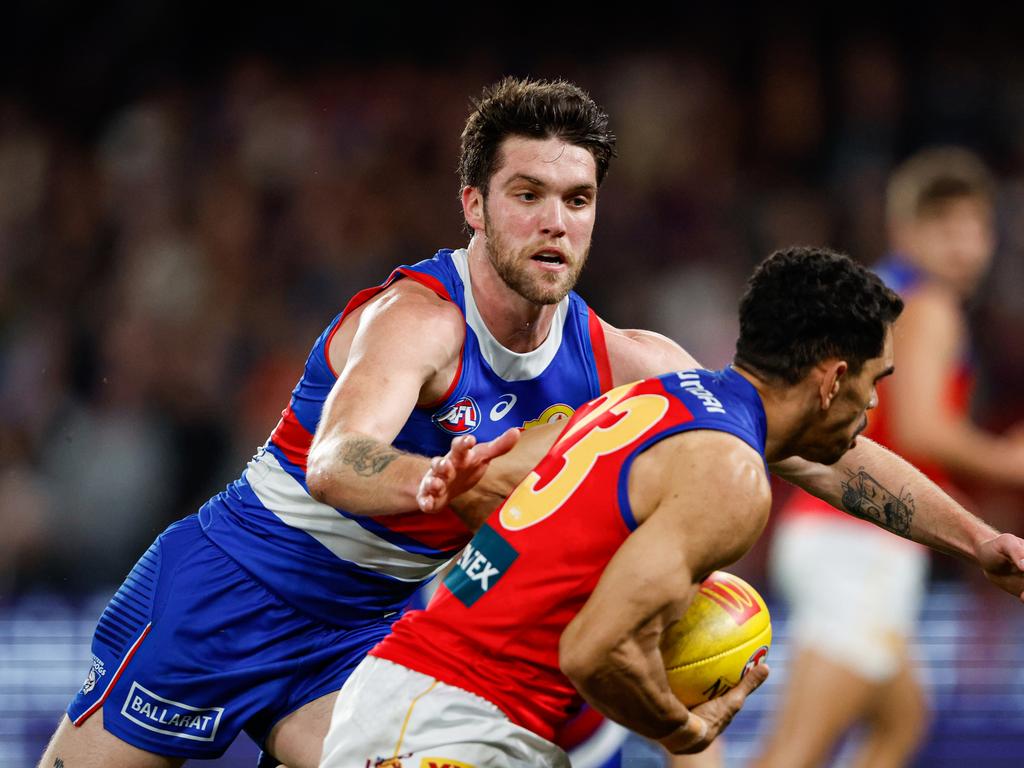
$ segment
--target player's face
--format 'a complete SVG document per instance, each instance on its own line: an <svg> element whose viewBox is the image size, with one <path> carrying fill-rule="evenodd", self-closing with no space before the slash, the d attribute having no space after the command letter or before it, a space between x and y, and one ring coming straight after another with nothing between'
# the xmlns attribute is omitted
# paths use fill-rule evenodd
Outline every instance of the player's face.
<svg viewBox="0 0 1024 768"><path fill-rule="evenodd" d="M846 374L834 399L824 418L821 433L815 441L814 460L824 464L833 464L855 445L857 436L867 427L867 412L878 405L877 385L879 381L893 372L893 332L891 326L887 331L882 354L865 362L857 374Z"/></svg>
<svg viewBox="0 0 1024 768"><path fill-rule="evenodd" d="M936 212L921 219L910 226L909 231L911 254L922 268L966 296L973 293L979 280L989 266L995 247L995 239L991 212L986 204L969 197L962 197L946 203Z"/></svg>
<svg viewBox="0 0 1024 768"><path fill-rule="evenodd" d="M496 271L506 284L535 305L558 303L574 286L587 258L595 219L597 191L596 162L587 149L553 138L542 140L510 136L499 149L499 167L491 177L484 207L485 243L489 258Z"/></svg>

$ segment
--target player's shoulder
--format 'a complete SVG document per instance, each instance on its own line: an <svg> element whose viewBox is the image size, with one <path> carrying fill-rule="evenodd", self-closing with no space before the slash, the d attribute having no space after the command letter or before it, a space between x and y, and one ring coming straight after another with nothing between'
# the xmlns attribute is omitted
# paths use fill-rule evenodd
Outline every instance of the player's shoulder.
<svg viewBox="0 0 1024 768"><path fill-rule="evenodd" d="M691 495L698 488L703 495L713 494L717 505L741 505L747 508L767 509L771 502L771 488L763 457L746 441L733 433L711 429L694 429L674 434L656 443L637 458L631 471L630 487L656 489L656 496L662 500Z"/></svg>
<svg viewBox="0 0 1024 768"><path fill-rule="evenodd" d="M619 329L600 319L611 366L614 386L663 374L672 371L699 367L695 359L675 342L662 334L642 329Z"/></svg>
<svg viewBox="0 0 1024 768"><path fill-rule="evenodd" d="M356 340L361 338L364 348L393 353L398 349L410 351L414 357L425 357L442 365L439 361L454 360L458 355L465 338L465 321L459 308L429 288L412 280L402 279L396 281L346 315L338 331L331 340L327 356L336 370L340 370Z"/></svg>
<svg viewBox="0 0 1024 768"><path fill-rule="evenodd" d="M439 332L460 330L464 328L465 322L461 311L455 304L439 295L429 287L413 280L404 279L397 281L385 289L366 304L364 315L365 320L408 323L411 330L427 335Z"/></svg>

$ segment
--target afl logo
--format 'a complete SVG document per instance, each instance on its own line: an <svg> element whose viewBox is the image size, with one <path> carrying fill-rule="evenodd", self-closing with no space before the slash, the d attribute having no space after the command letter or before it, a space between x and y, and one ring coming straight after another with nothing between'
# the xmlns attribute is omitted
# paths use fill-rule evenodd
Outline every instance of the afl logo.
<svg viewBox="0 0 1024 768"><path fill-rule="evenodd" d="M472 397L464 397L446 409L435 414L432 419L437 426L449 433L458 435L471 433L478 427L480 419L478 406Z"/></svg>

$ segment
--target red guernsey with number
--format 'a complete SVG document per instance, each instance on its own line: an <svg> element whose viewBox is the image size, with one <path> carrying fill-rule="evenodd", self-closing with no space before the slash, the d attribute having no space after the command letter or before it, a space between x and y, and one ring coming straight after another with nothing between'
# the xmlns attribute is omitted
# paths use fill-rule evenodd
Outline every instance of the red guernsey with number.
<svg viewBox="0 0 1024 768"><path fill-rule="evenodd" d="M581 705L577 692L559 669L558 646L563 631L589 598L609 560L636 526L627 493L628 470L637 454L660 440L687 429L714 429L734 433L763 454L763 409L752 386L734 372L699 372L706 380L699 386L694 373L666 376L618 388L579 409L547 456L488 520L468 546L426 610L409 613L394 625L393 632L372 653L482 696L496 705L514 722L548 739ZM739 595L720 596L741 612L750 610Z"/></svg>

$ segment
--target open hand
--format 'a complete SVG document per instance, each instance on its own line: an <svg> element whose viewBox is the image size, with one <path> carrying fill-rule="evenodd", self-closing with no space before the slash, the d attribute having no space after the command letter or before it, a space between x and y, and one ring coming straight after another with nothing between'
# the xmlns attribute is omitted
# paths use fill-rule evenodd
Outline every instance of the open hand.
<svg viewBox="0 0 1024 768"><path fill-rule="evenodd" d="M430 468L421 480L416 497L420 510L427 513L439 511L448 505L452 500L475 486L483 476L491 460L510 451L519 440L520 429L512 428L493 440L478 444L472 435L458 437L453 440L449 451L445 456L432 459Z"/></svg>

